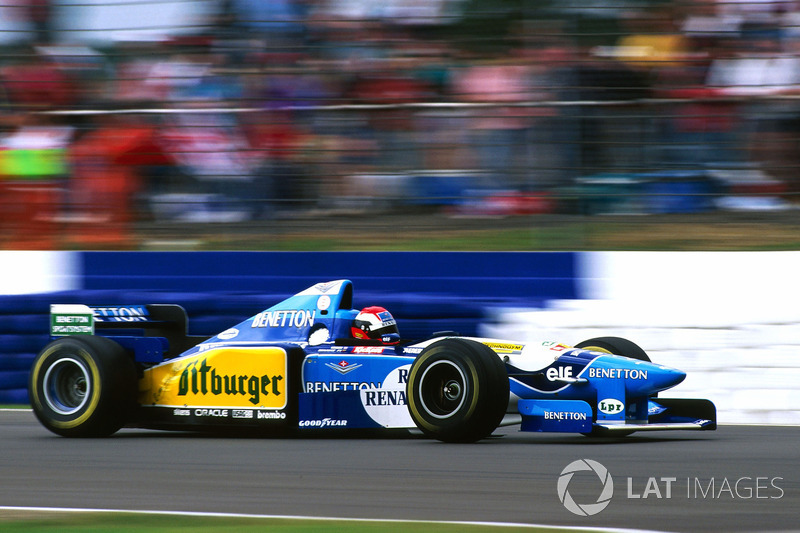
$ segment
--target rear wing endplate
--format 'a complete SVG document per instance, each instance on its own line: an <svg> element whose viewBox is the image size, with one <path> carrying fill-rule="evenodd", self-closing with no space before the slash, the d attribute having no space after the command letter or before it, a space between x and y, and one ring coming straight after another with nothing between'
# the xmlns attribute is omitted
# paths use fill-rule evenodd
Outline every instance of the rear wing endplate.
<svg viewBox="0 0 800 533"><path fill-rule="evenodd" d="M123 328L158 329L168 326L172 330L177 325L185 325L187 321L185 311L178 305L135 305L92 307L81 304L52 304L50 308L50 336L82 335L93 335L96 328L108 328L119 329Z"/></svg>
<svg viewBox="0 0 800 533"><path fill-rule="evenodd" d="M200 342L208 337L188 337L188 320L186 312L182 306L174 304L158 304L111 306L89 306L81 304L52 304L50 308L50 336L55 337L74 335L94 335L98 329L115 330L132 329L143 330L146 337L163 337L167 339L173 353L179 353Z"/></svg>
<svg viewBox="0 0 800 533"><path fill-rule="evenodd" d="M50 307L50 336L57 336L80 335L94 335L94 320L93 311L89 306L78 304L52 304Z"/></svg>

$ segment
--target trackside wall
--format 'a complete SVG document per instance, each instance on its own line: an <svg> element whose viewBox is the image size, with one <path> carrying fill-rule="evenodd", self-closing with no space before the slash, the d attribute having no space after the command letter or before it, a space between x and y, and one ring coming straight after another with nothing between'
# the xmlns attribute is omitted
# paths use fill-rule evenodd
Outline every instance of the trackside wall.
<svg viewBox="0 0 800 533"><path fill-rule="evenodd" d="M94 305L153 303L181 303L190 315L190 334L213 334L318 281L345 278L355 281L355 307L383 304L398 317L404 337L419 337L440 329L524 341L551 340L573 344L594 336L613 335L631 338L651 354L652 360L687 371L688 378L668 395L711 398L717 405L722 423L800 423L800 305L800 285L795 278L800 269L800 252L729 252L445 253L159 252L0 252L0 372L0 403L26 403L25 384L32 359L47 340L49 303L79 302Z"/></svg>
<svg viewBox="0 0 800 533"><path fill-rule="evenodd" d="M239 252L0 252L0 374L0 403L27 403L26 382L33 357L48 341L48 316L50 303L83 303L96 306L155 303L178 303L188 310L190 334L212 335L318 282L344 278L354 281L354 306L384 305L398 318L403 336L410 338L424 337L436 331L453 330L465 335L475 335L489 308L496 306L534 308L553 298L570 299L578 298L576 253L439 253Z"/></svg>
<svg viewBox="0 0 800 533"><path fill-rule="evenodd" d="M686 371L687 379L664 396L709 398L716 403L720 421L730 423L749 423L800 424L800 305L800 284L797 279L800 268L800 252L721 252L699 253L633 252L583 253L578 259L581 300L552 300L546 307L522 311L515 309L497 310L493 320L482 324L482 335L518 339L554 339L573 344L595 336L612 335L626 337L641 345L654 361Z"/></svg>

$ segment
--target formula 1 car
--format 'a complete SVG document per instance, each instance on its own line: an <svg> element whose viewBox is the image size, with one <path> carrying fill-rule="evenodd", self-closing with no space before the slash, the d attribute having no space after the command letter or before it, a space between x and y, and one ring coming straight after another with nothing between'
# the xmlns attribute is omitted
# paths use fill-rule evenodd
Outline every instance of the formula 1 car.
<svg viewBox="0 0 800 533"><path fill-rule="evenodd" d="M187 316L182 306L161 304L96 307L58 304L51 306L51 341L34 360L28 390L35 415L46 428L59 435L74 437L109 436L124 426L159 429L204 430L235 428L280 435L288 431L311 434L333 430L418 428L424 435L447 442L473 442L489 436L501 425L519 424L522 431L579 433L591 436L622 435L648 430L715 430L717 409L709 400L662 398L657 394L678 384L686 377L683 372L650 362L646 353L633 342L615 337L599 337L571 346L549 341L532 343L463 337L445 332L421 341L401 341L394 318L380 307L367 313L352 309L353 287L349 280L339 280L315 285L210 338L187 335Z"/></svg>

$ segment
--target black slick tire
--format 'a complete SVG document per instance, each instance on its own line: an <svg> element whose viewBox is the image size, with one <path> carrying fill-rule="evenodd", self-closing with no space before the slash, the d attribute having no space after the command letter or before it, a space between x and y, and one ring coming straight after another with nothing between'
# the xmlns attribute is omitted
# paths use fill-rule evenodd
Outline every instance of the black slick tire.
<svg viewBox="0 0 800 533"><path fill-rule="evenodd" d="M48 429L56 434L68 437L102 437L111 435L125 425L136 403L137 377L135 365L132 359L119 344L107 338L92 336L72 336L58 339L47 345L35 358L29 380L29 395L35 416Z"/></svg>
<svg viewBox="0 0 800 533"><path fill-rule="evenodd" d="M509 395L509 382L505 365L494 351L479 342L457 338L447 338L431 344L417 358L411 368L408 381L407 392L410 414L418 428L427 436L446 442L474 442L489 436L498 427L508 407Z"/></svg>

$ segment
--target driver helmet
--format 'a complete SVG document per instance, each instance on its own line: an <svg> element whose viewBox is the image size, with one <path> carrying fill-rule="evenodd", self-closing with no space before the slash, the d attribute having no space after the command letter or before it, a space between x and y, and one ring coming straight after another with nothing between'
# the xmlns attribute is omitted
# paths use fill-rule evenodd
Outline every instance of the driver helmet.
<svg viewBox="0 0 800 533"><path fill-rule="evenodd" d="M378 306L371 306L362 309L356 317L351 328L351 333L354 338L361 339L372 339L379 340L385 344L392 344L398 342L400 338L396 321L389 311L382 307Z"/></svg>

